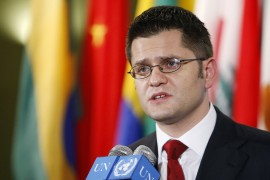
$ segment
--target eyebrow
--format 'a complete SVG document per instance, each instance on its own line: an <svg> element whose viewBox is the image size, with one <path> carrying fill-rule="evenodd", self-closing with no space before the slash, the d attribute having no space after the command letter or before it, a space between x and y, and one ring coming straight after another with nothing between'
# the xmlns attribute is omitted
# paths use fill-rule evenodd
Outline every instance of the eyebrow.
<svg viewBox="0 0 270 180"><path fill-rule="evenodd" d="M140 59L142 60L137 60L134 64L133 66L144 64L147 64L149 60L150 59Z"/></svg>
<svg viewBox="0 0 270 180"><path fill-rule="evenodd" d="M159 56L154 58L154 59L162 61L166 59L174 58L181 59L183 59L181 57L174 55L170 55L168 56ZM146 59L137 60L136 63L135 62L133 66L145 64L148 64L150 60L148 58L144 58Z"/></svg>

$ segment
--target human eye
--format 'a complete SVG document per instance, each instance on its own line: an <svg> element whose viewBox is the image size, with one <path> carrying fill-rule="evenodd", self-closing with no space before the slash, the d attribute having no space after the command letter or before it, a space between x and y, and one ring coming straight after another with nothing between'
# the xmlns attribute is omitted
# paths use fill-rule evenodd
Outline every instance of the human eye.
<svg viewBox="0 0 270 180"><path fill-rule="evenodd" d="M143 75L149 73L150 69L150 67L148 66L138 66L134 68L135 74Z"/></svg>
<svg viewBox="0 0 270 180"><path fill-rule="evenodd" d="M180 65L180 60L175 58L170 58L172 59L168 59L164 62L163 67L163 68L170 69L175 69L179 67Z"/></svg>

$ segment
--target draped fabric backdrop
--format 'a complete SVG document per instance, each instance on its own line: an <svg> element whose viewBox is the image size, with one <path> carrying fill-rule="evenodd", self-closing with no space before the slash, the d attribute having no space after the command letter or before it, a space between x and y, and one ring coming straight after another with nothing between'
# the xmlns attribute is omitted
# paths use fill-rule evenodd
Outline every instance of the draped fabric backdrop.
<svg viewBox="0 0 270 180"><path fill-rule="evenodd" d="M155 123L143 113L137 97L134 85L134 80L126 73L130 68L125 56L125 39L129 22L142 12L152 6L165 5L177 5L188 9L193 12L204 22L210 33L214 49L214 57L217 63L219 70L217 81L210 91L211 100L225 113L241 123L270 131L270 70L270 55L269 51L270 41L270 3L266 0L228 0L224 1L208 0L135 0L131 1L121 0L88 0L86 7L87 11L81 53L78 57L74 57L73 30L70 18L74 12L70 11L70 1L60 0L31 0L32 8L32 24L28 43L26 44L21 75L12 160L15 179L85 179L96 157L101 156L106 156L114 145L119 144L127 145L155 130Z"/></svg>

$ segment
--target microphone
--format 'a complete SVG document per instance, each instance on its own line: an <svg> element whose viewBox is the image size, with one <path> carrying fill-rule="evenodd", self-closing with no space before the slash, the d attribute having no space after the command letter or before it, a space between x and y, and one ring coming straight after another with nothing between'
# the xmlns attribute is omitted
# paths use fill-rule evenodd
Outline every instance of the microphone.
<svg viewBox="0 0 270 180"><path fill-rule="evenodd" d="M115 164L110 176L109 175L109 180L125 179L138 180L147 180L145 179L153 180L157 180L161 177L160 176L159 172L153 166L157 163L157 159L155 155L151 150L151 149L143 145L139 145L135 150L133 155L126 156L122 156L119 158L117 163Z"/></svg>
<svg viewBox="0 0 270 180"><path fill-rule="evenodd" d="M117 145L115 146L110 150L109 155L110 156L123 156L132 155L132 151L129 147L121 145Z"/></svg>
<svg viewBox="0 0 270 180"><path fill-rule="evenodd" d="M110 175L113 168L116 163L117 163L120 156L125 156L132 155L132 151L129 147L121 145L116 145L110 150L109 155L110 156L102 157L97 157L95 161L86 178L86 180L101 180L108 179L109 175Z"/></svg>
<svg viewBox="0 0 270 180"><path fill-rule="evenodd" d="M146 156L146 157L153 166L155 166L157 162L157 159L155 155L151 150L149 147L142 145L141 145L137 147L134 152L133 155L142 155Z"/></svg>

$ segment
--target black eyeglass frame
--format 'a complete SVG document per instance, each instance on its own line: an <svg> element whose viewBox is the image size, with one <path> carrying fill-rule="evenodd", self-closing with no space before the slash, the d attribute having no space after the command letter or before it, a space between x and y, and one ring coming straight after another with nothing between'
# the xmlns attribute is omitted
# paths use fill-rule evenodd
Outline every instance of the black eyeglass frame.
<svg viewBox="0 0 270 180"><path fill-rule="evenodd" d="M134 79L144 79L150 76L152 73L154 67L159 67L159 70L163 73L171 73L176 71L180 69L182 63L183 64L198 60L203 61L208 59L203 57L201 58L186 59L172 58L171 58L161 62L160 64L152 66L146 65L137 65L132 67L127 73L131 75ZM180 65L179 66L178 68L173 70L173 71L164 72L162 67L160 66L163 64L164 64L170 60L173 59L178 60ZM135 74L133 70L133 69L137 67L141 67L142 66L149 67L150 69L150 73L148 75L141 78L136 78Z"/></svg>

